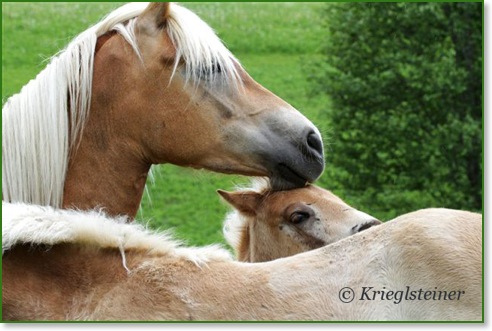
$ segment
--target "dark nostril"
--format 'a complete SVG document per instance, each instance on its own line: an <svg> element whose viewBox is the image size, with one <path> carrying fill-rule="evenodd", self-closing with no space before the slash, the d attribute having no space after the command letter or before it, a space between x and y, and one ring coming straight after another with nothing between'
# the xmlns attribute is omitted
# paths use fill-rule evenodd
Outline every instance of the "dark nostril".
<svg viewBox="0 0 492 331"><path fill-rule="evenodd" d="M307 143L310 148L314 150L321 155L323 154L323 147L322 142L318 134L313 131L311 131L308 135L307 139Z"/></svg>

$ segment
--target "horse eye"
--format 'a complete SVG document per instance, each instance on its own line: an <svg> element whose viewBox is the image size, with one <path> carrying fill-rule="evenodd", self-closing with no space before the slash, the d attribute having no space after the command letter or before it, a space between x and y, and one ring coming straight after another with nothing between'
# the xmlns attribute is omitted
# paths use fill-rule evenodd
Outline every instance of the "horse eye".
<svg viewBox="0 0 492 331"><path fill-rule="evenodd" d="M223 69L222 67L219 63L215 62L214 62L212 66L211 70L214 74L218 74L222 73Z"/></svg>
<svg viewBox="0 0 492 331"><path fill-rule="evenodd" d="M296 211L290 215L290 222L294 224L298 224L303 222L309 219L310 218L310 214L306 212L300 211Z"/></svg>
<svg viewBox="0 0 492 331"><path fill-rule="evenodd" d="M211 66L207 67L201 67L200 70L199 77L203 78L201 79L209 80L211 77L216 76L222 73L223 69L221 65L219 63L215 62L213 62Z"/></svg>

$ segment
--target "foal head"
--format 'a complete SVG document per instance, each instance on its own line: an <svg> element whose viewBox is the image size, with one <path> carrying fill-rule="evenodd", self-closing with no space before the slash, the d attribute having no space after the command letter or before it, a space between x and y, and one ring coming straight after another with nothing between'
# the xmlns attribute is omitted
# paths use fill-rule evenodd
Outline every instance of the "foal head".
<svg viewBox="0 0 492 331"><path fill-rule="evenodd" d="M310 185L303 188L284 191L272 191L268 189L232 192L218 191L221 196L237 210L228 215L224 228L224 232L226 239L235 250L238 260L248 262L262 262L292 255L327 245L381 223L371 216L351 207L332 193L317 186Z"/></svg>
<svg viewBox="0 0 492 331"><path fill-rule="evenodd" d="M209 26L187 9L174 4L155 3L149 5L140 15L130 21L124 28L123 32L106 36L98 45L94 68L93 111L99 111L101 123L111 123L112 131L106 134L105 139L119 139L119 144L133 149L126 154L140 155L142 160L151 164L169 163L197 168L204 168L218 172L270 177L276 189L298 187L315 180L324 169L322 141L319 132L313 124L294 108L255 82L220 41ZM97 146L106 146L99 132Z"/></svg>

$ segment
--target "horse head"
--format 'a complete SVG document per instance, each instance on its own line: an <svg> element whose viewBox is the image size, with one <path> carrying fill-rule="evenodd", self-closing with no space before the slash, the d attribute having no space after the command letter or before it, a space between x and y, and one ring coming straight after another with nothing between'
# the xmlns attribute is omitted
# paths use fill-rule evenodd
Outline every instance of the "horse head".
<svg viewBox="0 0 492 331"><path fill-rule="evenodd" d="M124 139L131 153L139 154L143 160L152 164L169 163L196 168L204 168L218 172L270 177L275 189L299 187L318 178L324 169L323 146L320 134L316 127L297 110L253 80L236 59L226 48L208 25L187 9L174 4L158 3L150 5L124 28L129 37L121 33L113 35L98 49L94 67L93 110L104 110L99 123L108 123L108 116L113 130L106 139Z"/></svg>

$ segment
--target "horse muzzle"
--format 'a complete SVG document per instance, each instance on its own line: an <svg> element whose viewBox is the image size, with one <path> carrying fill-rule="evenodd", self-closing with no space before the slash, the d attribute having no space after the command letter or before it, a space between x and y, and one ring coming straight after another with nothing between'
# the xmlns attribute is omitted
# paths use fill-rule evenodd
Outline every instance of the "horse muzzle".
<svg viewBox="0 0 492 331"><path fill-rule="evenodd" d="M304 139L300 142L291 142L290 145L282 148L278 147L279 155L275 158L277 161L273 167L270 177L271 184L273 190L282 190L299 188L318 179L323 172L325 167L323 146L321 136L315 130L309 130Z"/></svg>

